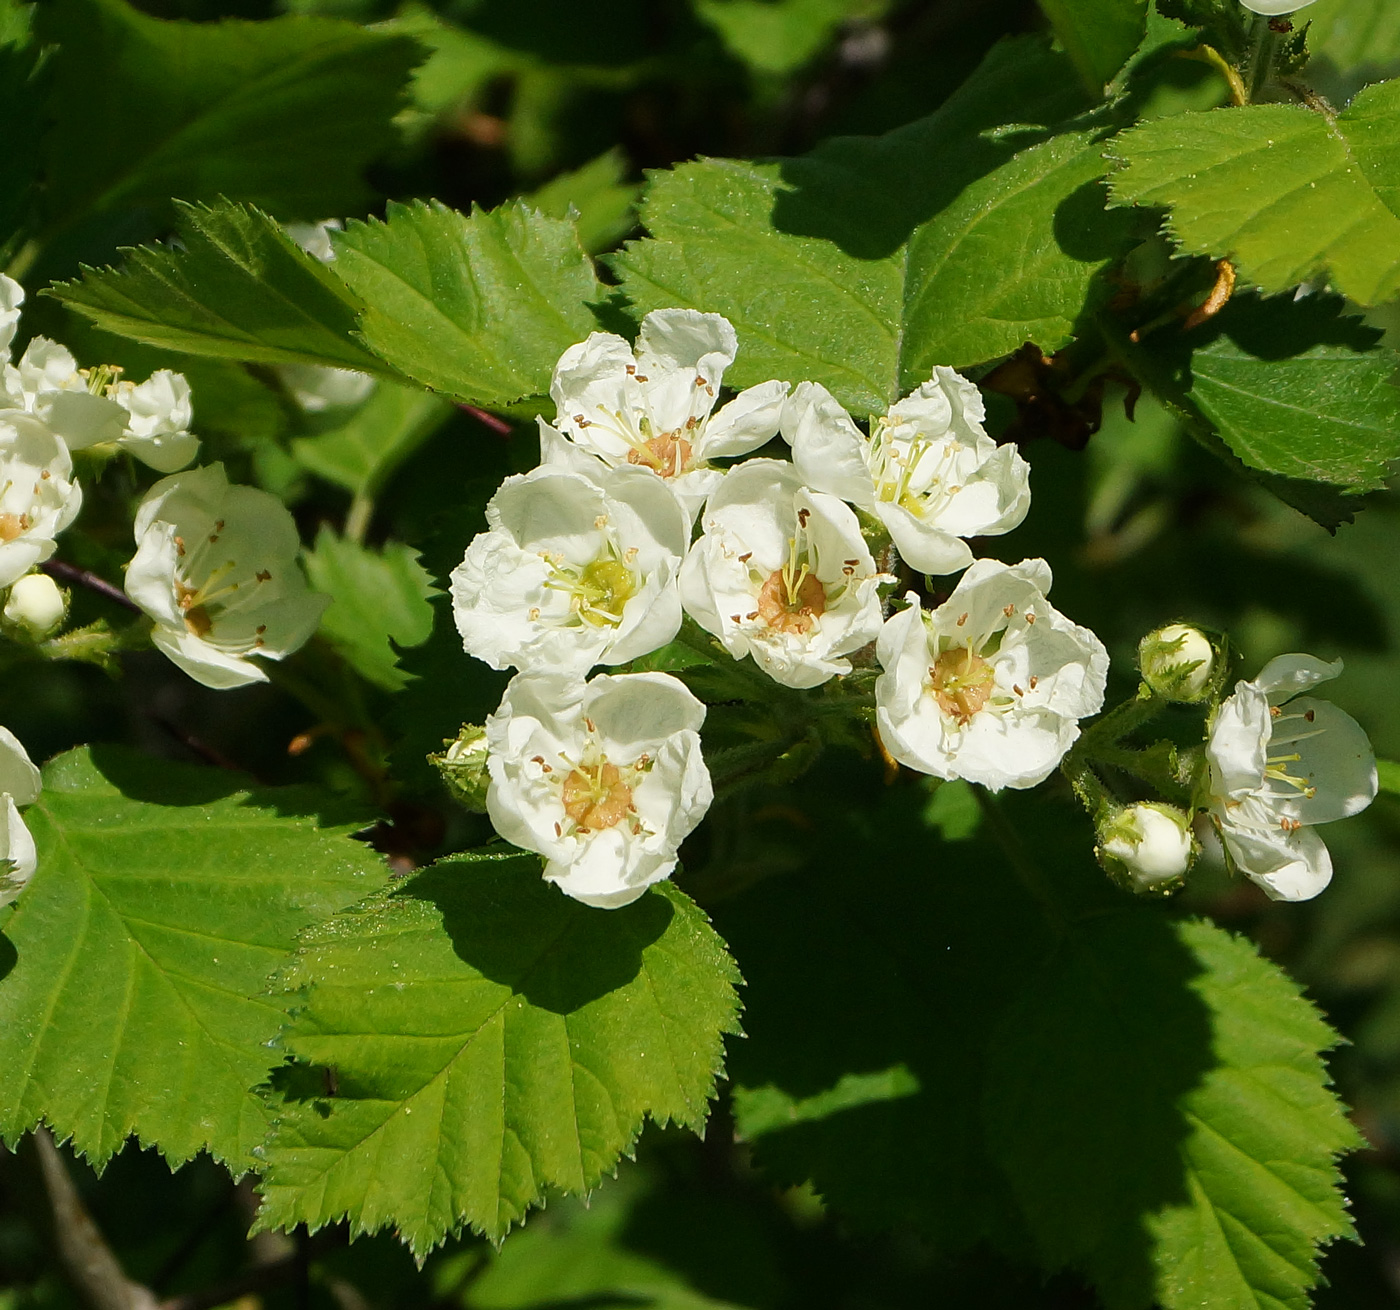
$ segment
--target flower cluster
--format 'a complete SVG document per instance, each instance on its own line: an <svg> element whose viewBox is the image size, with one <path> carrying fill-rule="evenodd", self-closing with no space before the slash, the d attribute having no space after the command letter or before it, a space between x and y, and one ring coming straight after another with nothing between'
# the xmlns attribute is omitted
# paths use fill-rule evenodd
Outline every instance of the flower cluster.
<svg viewBox="0 0 1400 1310"><path fill-rule="evenodd" d="M54 341L36 335L16 361L10 353L25 293L18 284L0 275L0 586L12 589L3 609L8 631L41 639L63 622L67 601L50 580L27 574L54 554L57 535L76 518L82 503L81 488L73 477L73 450L123 450L167 477L152 487L135 514L136 555L128 567L125 589L152 621L151 641L190 676L210 687L225 688L267 679L250 655L280 659L309 639L328 600L309 591L297 560L301 546L293 519L278 499L254 488L230 486L220 464L180 472L198 452L199 442L191 433L191 391L183 375L160 369L139 385L121 379L118 367L79 369L71 352Z"/></svg>
<svg viewBox="0 0 1400 1310"><path fill-rule="evenodd" d="M934 777L971 779L992 788L1034 786L1053 770L1102 701L1108 659L1099 640L1049 607L1050 571L1043 561L974 563L969 539L1004 533L1019 525L1029 508L1029 469L1013 447L999 445L985 432L982 399L976 386L946 367L863 430L827 390L814 382L763 381L720 404L724 375L739 350L733 326L719 315L676 309L647 314L635 344L601 331L563 353L552 378L553 422L540 419L541 466L505 482L487 507L488 530L474 539L451 579L455 619L467 653L516 674L485 732L489 781L485 805L501 835L546 857L545 875L569 894L601 907L625 904L674 868L679 844L708 807L712 790L698 744L704 707L667 674L622 672L586 678L595 665L622 666L675 640L685 614L736 660L749 659L777 683L800 691L852 673L858 651L884 668L875 685L880 737L894 759ZM945 604L926 612L912 591L903 610L887 618L886 599L899 558L919 574L967 573ZM781 435L792 456L746 459Z"/></svg>

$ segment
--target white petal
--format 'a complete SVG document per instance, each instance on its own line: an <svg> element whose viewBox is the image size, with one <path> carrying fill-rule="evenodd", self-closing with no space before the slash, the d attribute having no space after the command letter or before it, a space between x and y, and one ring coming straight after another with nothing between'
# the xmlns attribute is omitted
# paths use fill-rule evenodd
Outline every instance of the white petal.
<svg viewBox="0 0 1400 1310"><path fill-rule="evenodd" d="M749 453L773 439L778 433L790 385L782 381L768 381L746 389L712 416L704 428L694 456L698 460L738 457Z"/></svg>
<svg viewBox="0 0 1400 1310"><path fill-rule="evenodd" d="M0 907L13 902L31 879L37 868L37 854L34 840L17 809L14 797L5 794L0 800L0 857L10 862L14 867L0 876Z"/></svg>
<svg viewBox="0 0 1400 1310"><path fill-rule="evenodd" d="M1359 813L1370 805L1379 790L1375 756L1367 734L1350 715L1329 702L1301 696L1287 703L1281 716L1273 720L1273 732L1268 749L1270 757L1297 752L1302 760L1287 763L1288 774L1309 784L1316 793L1310 798L1277 783L1273 789L1280 797L1280 813L1307 825L1330 822Z"/></svg>
<svg viewBox="0 0 1400 1310"><path fill-rule="evenodd" d="M1212 770L1212 787L1219 796L1226 797L1255 790L1263 786L1269 740L1272 730L1267 699L1257 685L1241 681L1236 687L1234 694L1222 702L1211 726L1206 746L1206 754Z"/></svg>
<svg viewBox="0 0 1400 1310"><path fill-rule="evenodd" d="M863 454L865 439L843 407L819 384L804 382L798 384L785 405L782 421L782 434L792 448L794 462L803 482L814 489L838 496L862 508L873 508L875 504L874 485Z"/></svg>
<svg viewBox="0 0 1400 1310"><path fill-rule="evenodd" d="M651 312L643 319L638 338L636 356L638 365L649 373L672 370L694 372L717 366L719 375L732 363L738 352L737 338L732 325L722 315L685 309L664 309Z"/></svg>
<svg viewBox="0 0 1400 1310"><path fill-rule="evenodd" d="M597 676L588 683L583 702L583 713L593 721L609 755L629 760L683 731L698 732L706 717L706 707L676 678L667 673L648 672L643 673Z"/></svg>
<svg viewBox="0 0 1400 1310"><path fill-rule="evenodd" d="M1222 835L1226 848L1239 870L1261 886L1272 900L1301 901L1313 898L1326 888L1332 878L1332 863L1326 845L1313 829L1304 827L1288 834L1277 831L1238 828L1226 822L1222 824Z"/></svg>
<svg viewBox="0 0 1400 1310"><path fill-rule="evenodd" d="M1341 660L1329 663L1307 654L1293 653L1279 656L1270 661L1252 683L1267 695L1270 704L1277 705L1322 682L1334 679L1343 672L1344 666Z"/></svg>
<svg viewBox="0 0 1400 1310"><path fill-rule="evenodd" d="M874 504L875 513L884 525L900 555L911 568L924 574L945 575L967 568L973 561L972 551L965 541L913 515L899 505L881 501Z"/></svg>
<svg viewBox="0 0 1400 1310"><path fill-rule="evenodd" d="M20 316L20 308L25 298L25 293L21 284L4 274L0 274L0 354L7 353L14 336Z"/></svg>
<svg viewBox="0 0 1400 1310"><path fill-rule="evenodd" d="M125 431L127 415L122 406L107 398L84 391L65 391L53 395L45 415L46 424L73 450L86 448L96 444L117 442Z"/></svg>
<svg viewBox="0 0 1400 1310"><path fill-rule="evenodd" d="M157 625L151 632L152 644L194 680L212 689L225 690L268 680L267 674L248 659L222 651L191 633Z"/></svg>
<svg viewBox="0 0 1400 1310"><path fill-rule="evenodd" d="M41 789L41 776L39 770L32 762L21 742L6 728L0 725L0 792L7 793L20 805L32 804L39 796Z"/></svg>
<svg viewBox="0 0 1400 1310"><path fill-rule="evenodd" d="M1293 13L1312 4L1315 0L1240 0L1244 7L1257 14L1269 16L1276 16Z"/></svg>
<svg viewBox="0 0 1400 1310"><path fill-rule="evenodd" d="M608 466L594 454L577 445L541 416L536 416L540 443L540 465L562 468L596 480Z"/></svg>

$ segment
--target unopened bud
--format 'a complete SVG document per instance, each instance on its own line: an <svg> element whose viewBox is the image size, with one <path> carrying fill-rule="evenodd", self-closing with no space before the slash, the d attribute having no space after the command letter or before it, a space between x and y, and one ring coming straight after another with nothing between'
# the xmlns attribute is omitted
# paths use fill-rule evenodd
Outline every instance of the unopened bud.
<svg viewBox="0 0 1400 1310"><path fill-rule="evenodd" d="M1206 697L1216 673L1217 659L1215 647L1209 638L1197 628L1182 624L1171 624L1150 634L1141 641L1139 649L1139 664L1143 680L1154 694L1179 702L1198 702Z"/></svg>
<svg viewBox="0 0 1400 1310"><path fill-rule="evenodd" d="M1101 824L1096 852L1102 867L1125 889L1144 895L1168 896L1180 887L1193 861L1195 850L1189 816L1175 806L1145 801L1126 807Z"/></svg>
<svg viewBox="0 0 1400 1310"><path fill-rule="evenodd" d="M455 740L445 742L446 751L427 757L437 768L452 795L466 808L476 813L486 813L485 801L489 783L487 765L488 747L484 728L474 725L464 725Z"/></svg>
<svg viewBox="0 0 1400 1310"><path fill-rule="evenodd" d="M13 584L3 610L4 619L35 638L46 637L61 625L66 615L67 597L48 574L32 573L21 578Z"/></svg>
<svg viewBox="0 0 1400 1310"><path fill-rule="evenodd" d="M1245 8L1257 14L1268 16L1277 16L1295 12L1312 4L1315 0L1240 0Z"/></svg>

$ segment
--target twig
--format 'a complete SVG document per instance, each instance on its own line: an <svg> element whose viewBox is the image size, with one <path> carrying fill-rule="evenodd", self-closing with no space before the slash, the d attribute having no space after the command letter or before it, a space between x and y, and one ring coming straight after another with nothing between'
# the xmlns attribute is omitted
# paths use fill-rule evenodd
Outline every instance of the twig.
<svg viewBox="0 0 1400 1310"><path fill-rule="evenodd" d="M47 1129L40 1125L32 1135L50 1205L59 1255L70 1280L84 1302L94 1310L159 1310L159 1304L148 1288L130 1281L83 1204L59 1151ZM222 1302L207 1302L211 1307Z"/></svg>
<svg viewBox="0 0 1400 1310"><path fill-rule="evenodd" d="M135 614L144 612L120 588L91 572L59 560L48 560L40 566L41 571L60 581L86 588Z"/></svg>
<svg viewBox="0 0 1400 1310"><path fill-rule="evenodd" d="M475 406L459 403L458 409L469 415L500 436L509 436L512 430L509 423L495 415Z"/></svg>

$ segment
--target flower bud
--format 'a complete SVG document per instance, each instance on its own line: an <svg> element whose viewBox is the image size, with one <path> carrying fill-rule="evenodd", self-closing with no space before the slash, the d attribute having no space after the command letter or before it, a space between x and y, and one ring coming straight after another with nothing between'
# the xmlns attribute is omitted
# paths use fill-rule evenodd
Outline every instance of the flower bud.
<svg viewBox="0 0 1400 1310"><path fill-rule="evenodd" d="M1190 703L1205 699L1214 678L1217 666L1216 650L1209 638L1197 628L1179 623L1169 625L1145 636L1139 646L1139 664L1143 680L1154 694L1171 700Z"/></svg>
<svg viewBox="0 0 1400 1310"><path fill-rule="evenodd" d="M1181 810L1166 804L1143 802L1123 808L1100 825L1096 853L1101 865L1124 888L1139 894L1164 896L1178 890L1194 858L1194 845L1189 816Z"/></svg>
<svg viewBox="0 0 1400 1310"><path fill-rule="evenodd" d="M36 639L46 637L62 624L67 610L67 597L48 574L32 573L17 580L12 587L3 610L3 616L9 623L21 628Z"/></svg>
<svg viewBox="0 0 1400 1310"><path fill-rule="evenodd" d="M442 753L429 756L429 760L436 766L453 797L473 813L486 813L485 803L489 780L487 769L488 746L485 729L475 725L464 725L456 739L444 743L447 749Z"/></svg>

